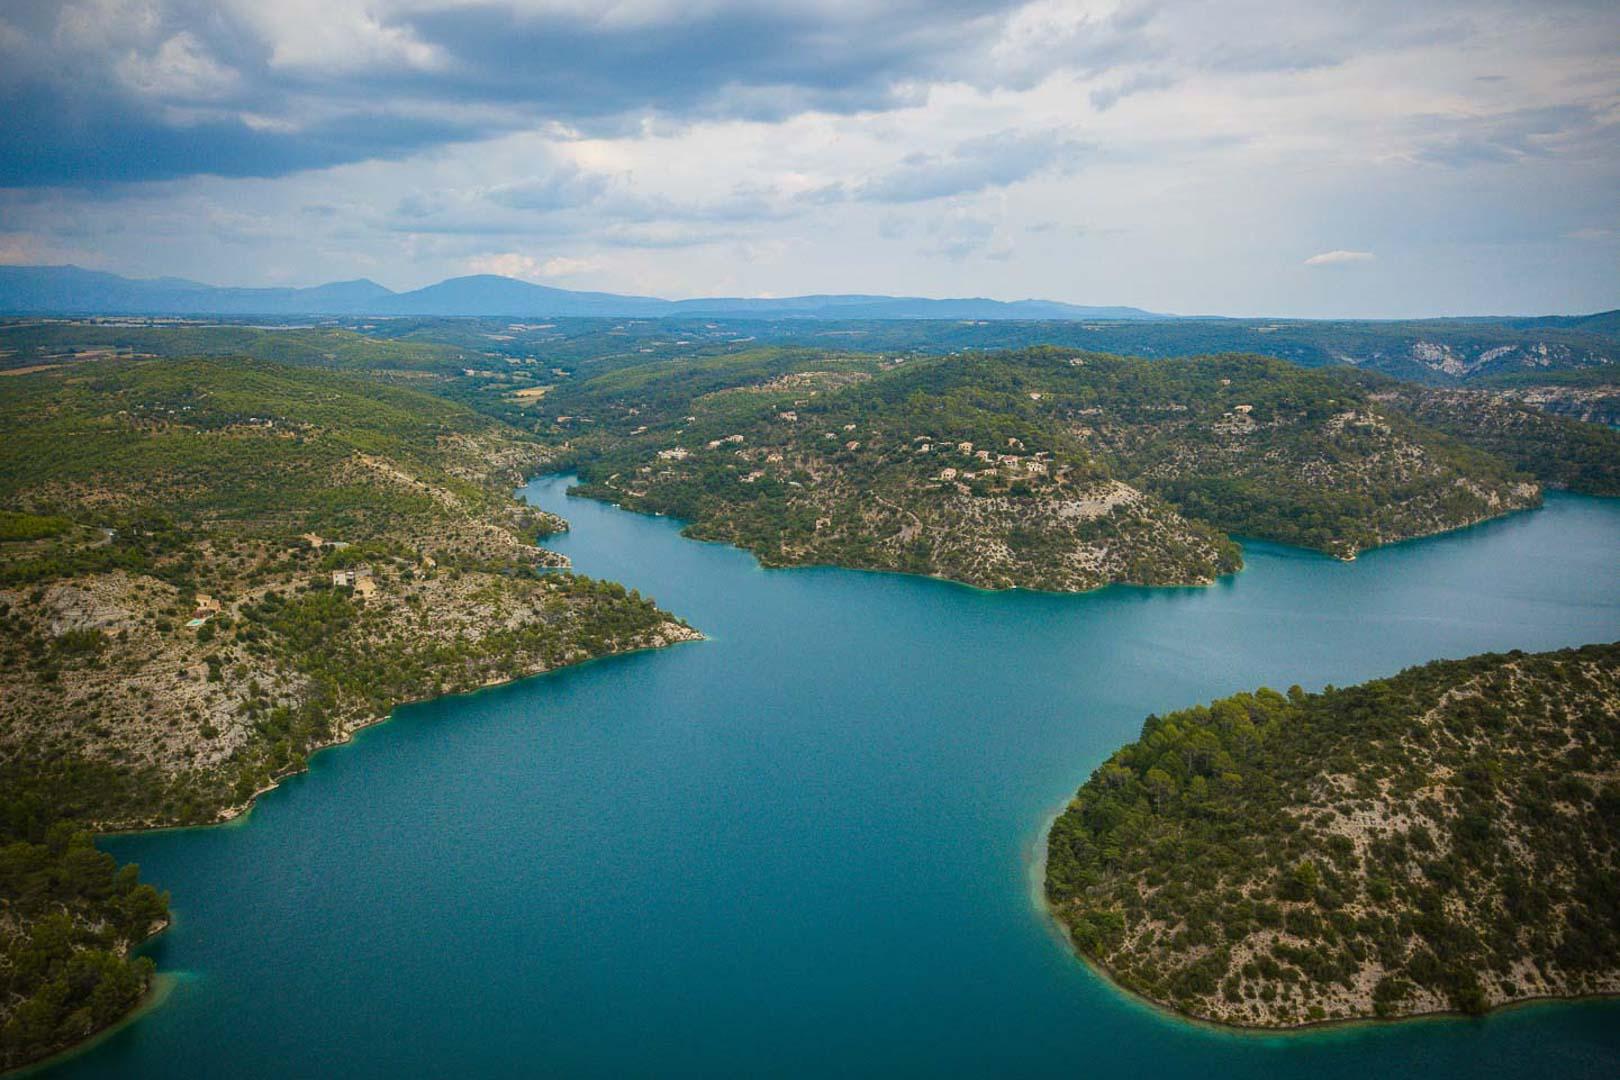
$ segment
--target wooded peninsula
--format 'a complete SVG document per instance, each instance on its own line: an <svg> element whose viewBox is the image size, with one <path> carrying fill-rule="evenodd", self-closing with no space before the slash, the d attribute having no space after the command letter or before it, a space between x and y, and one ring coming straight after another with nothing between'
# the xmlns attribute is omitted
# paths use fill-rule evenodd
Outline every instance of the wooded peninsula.
<svg viewBox="0 0 1620 1080"><path fill-rule="evenodd" d="M1494 654L1434 663L1353 687L1245 693L1145 721L1141 736L1100 766L1049 830L1045 882L1046 899L1077 951L1123 987L1187 1016L1245 1027L1291 1027L1328 1021L1455 1012L1475 1014L1516 1001L1620 992L1620 643L1538 654Z"/></svg>

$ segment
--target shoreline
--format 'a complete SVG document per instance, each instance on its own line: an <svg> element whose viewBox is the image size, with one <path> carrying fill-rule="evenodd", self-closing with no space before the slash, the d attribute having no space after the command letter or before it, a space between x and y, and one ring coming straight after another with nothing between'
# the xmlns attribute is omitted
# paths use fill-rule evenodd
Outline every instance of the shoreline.
<svg viewBox="0 0 1620 1080"><path fill-rule="evenodd" d="M113 1022L58 1050L45 1057L0 1072L0 1080L18 1080L39 1075L93 1049L158 1008L168 999L181 980L181 974L168 972L156 972L146 991L132 1009ZM173 923L171 918L163 927L131 949L139 948L166 930Z"/></svg>
<svg viewBox="0 0 1620 1080"><path fill-rule="evenodd" d="M370 717L346 726L342 734L311 748L302 766L278 773L241 803L225 807L213 821L164 825L122 825L106 828L92 827L95 838L120 837L154 833L216 828L244 821L262 796L280 787L284 780L310 772L310 762L327 750L351 744L360 733L391 720L400 709L415 705L473 695L566 669L578 667L599 661L708 640L707 635L692 629L695 636L665 643L609 652L509 677L494 678L475 687L396 702L386 713Z"/></svg>
<svg viewBox="0 0 1620 1080"><path fill-rule="evenodd" d="M152 833L215 828L245 824L262 796L280 787L288 778L309 772L315 757L331 749L352 744L359 733L392 719L404 707L488 691L561 670L612 658L706 640L705 635L671 612L666 621L656 629L659 634L672 627L689 635L632 648L618 649L546 667L537 667L514 675L493 677L476 686L394 702L386 712L343 725L330 739L311 746L302 763L275 774L241 802L222 807L212 820L173 824L129 823L87 824L96 840ZM0 1078L35 1074L66 1058L89 1050L116 1032L156 1009L171 993L176 979L171 973L155 972L148 990L134 1006L119 1018L45 1057L0 1072ZM172 912L162 925L129 947L132 954L166 932L175 922Z"/></svg>
<svg viewBox="0 0 1620 1080"><path fill-rule="evenodd" d="M1532 506L1518 507L1451 526L1438 531L1393 539L1343 556L1325 550L1236 532L1225 535L1243 552L1242 566L1204 581L1154 585L1114 580L1082 590L1043 589L1018 585L1002 587L981 586L940 574L891 568L854 566L835 562L770 562L752 549L725 539L713 539L692 535L687 531L698 522L661 512L638 510L606 498L576 493L570 488L581 486L576 473L544 473L532 479L552 477L572 479L562 492L566 498L588 499L628 513L671 521L679 525L681 538L703 543L724 546L749 554L761 570L833 569L874 574L892 574L937 581L986 594L1021 592L1042 596L1088 596L1115 588L1161 591L1209 589L1229 583L1248 569L1247 546L1253 542L1322 558L1347 567L1370 555L1401 546L1447 538L1546 509L1545 484L1542 499ZM1558 494L1584 494L1555 488Z"/></svg>
<svg viewBox="0 0 1620 1080"><path fill-rule="evenodd" d="M394 703L387 712L347 726L340 735L311 749L302 766L277 774L240 804L225 808L214 821L184 824L124 827L92 830L96 839L152 833L206 829L245 824L260 797L276 789L288 778L310 772L310 762L327 750L352 744L359 733L393 719L402 707L468 696L507 686L558 671L610 659L708 640L704 634L671 618L670 622L690 630L693 636L659 644L614 651L512 676L491 679L476 687ZM177 980L173 972L155 972L150 988L134 1006L120 1018L46 1057L0 1072L0 1080L34 1075L70 1057L88 1051L118 1031L155 1010L170 995ZM175 922L172 912L161 926L131 946L131 954L165 933Z"/></svg>
<svg viewBox="0 0 1620 1080"><path fill-rule="evenodd" d="M1219 574L1206 581L1160 585L1148 585L1134 582L1110 581L1084 590L1055 590L1016 585L1001 587L982 586L939 574L893 568L852 566L834 562L773 563L765 561L757 552L728 540L692 536L686 530L695 522L660 512L637 510L606 499L587 495L577 495L565 490L565 496L601 503L613 509L643 517L666 520L679 525L681 538L697 543L726 547L749 555L761 571L831 570L880 575L893 575L936 582L978 593L997 595L1020 592L1038 596L1065 597L1091 596L1115 588L1167 592L1175 590L1204 590L1227 584L1248 568L1247 563L1230 572ZM1331 555L1307 547L1299 550L1333 559ZM1233 541L1242 547L1242 541L1234 537Z"/></svg>
<svg viewBox="0 0 1620 1080"><path fill-rule="evenodd" d="M1353 563L1362 557L1400 546L1445 537L1504 522L1520 516L1540 511L1546 508L1548 491L1554 491L1560 494L1573 494L1602 499L1608 496L1569 491L1568 489L1553 489L1541 483L1541 492L1537 502L1533 505L1512 508L1453 526L1441 531L1392 539L1371 547L1359 549L1349 557L1341 557L1325 552L1317 552L1341 562ZM1255 539L1288 547L1295 546L1256 537ZM1315 551L1319 549L1306 548L1302 550Z"/></svg>
<svg viewBox="0 0 1620 1080"><path fill-rule="evenodd" d="M1620 1002L1620 992L1604 992L1563 995L1542 995L1513 999L1490 1007L1482 1014L1469 1014L1454 1010L1436 1010L1385 1017L1373 1016L1340 1017L1278 1026L1243 1025L1197 1016L1146 996L1120 983L1106 965L1088 956L1075 947L1067 926L1046 901L1045 872L1050 830L1069 804L1067 798L1062 807L1045 819L1033 847L1027 854L1031 901L1052 934L1062 942L1071 958L1096 977L1105 987L1127 1001L1156 1015L1159 1019L1234 1038L1291 1040L1324 1034L1388 1028L1418 1022L1482 1021L1516 1009L1602 1002Z"/></svg>
<svg viewBox="0 0 1620 1080"><path fill-rule="evenodd" d="M97 836L116 837L152 832L234 826L248 820L260 797L281 786L289 777L310 771L316 755L334 747L354 743L361 732L394 718L407 706L468 696L511 685L543 675L614 658L690 642L708 640L708 636L687 626L693 636L594 655L512 675L489 678L480 685L393 703L386 712L343 725L330 740L311 747L303 764L276 774L239 804L224 809L216 819L192 824L142 825L95 831ZM1074 950L1065 925L1045 900L1045 875L1051 828L1069 804L1072 794L1046 819L1033 845L1026 845L1027 873L1034 903L1069 946L1070 953L1126 997L1174 1019L1234 1035L1288 1037L1318 1029L1345 1028L1384 1022L1462 1018L1465 1014L1441 1011L1386 1017L1347 1017L1274 1027L1241 1025L1200 1018L1148 998L1117 983L1107 968ZM34 1075L73 1055L87 1051L164 1003L174 986L158 987L160 981L175 980L174 973L160 972L153 977L150 991L124 1016L49 1057L16 1067L0 1076ZM988 589L932 574L820 564L771 567L753 556L757 569L825 569L924 577L976 592L995 594L1018 589ZM1491 1007L1490 1014L1524 1006L1614 999L1620 994L1603 993L1520 998ZM1517 511L1443 533L1395 542L1401 544L1438 538L1523 513ZM1204 585L1156 586L1121 585L1134 591L1207 588L1228 582L1218 579ZM1025 589L1021 591L1058 596L1084 595L1112 587L1113 583L1080 593ZM1312 549L1259 541L1291 551L1342 561ZM140 948L168 929L168 923L135 946ZM721 540L700 542L721 544L749 554L748 549Z"/></svg>

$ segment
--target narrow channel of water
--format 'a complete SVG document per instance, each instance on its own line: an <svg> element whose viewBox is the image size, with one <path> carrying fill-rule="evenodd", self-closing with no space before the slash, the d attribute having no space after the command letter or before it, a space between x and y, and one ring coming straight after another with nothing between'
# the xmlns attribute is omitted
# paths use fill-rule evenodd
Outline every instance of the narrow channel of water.
<svg viewBox="0 0 1620 1080"><path fill-rule="evenodd" d="M1611 1077L1620 1074L1620 1002L1538 1005L1475 1020L1440 1020L1282 1036L1244 1036L1177 1023L1120 995L1066 954L1031 902L1027 862L1044 820L1145 715L1261 684L1346 684L1432 658L1516 647L1538 649L1620 638L1620 502L1554 495L1544 509L1454 535L1373 552L1352 565L1265 544L1247 544L1248 570L1207 590L1112 589L1080 597L980 592L932 580L832 570L762 571L745 552L680 539L677 524L565 497L555 476L529 485L530 499L570 517L575 531L555 542L583 571L636 586L711 635L709 641L591 664L470 696L415 706L317 760L234 827L110 839L106 846L173 893L177 925L150 948L162 968L182 973L164 1004L51 1076L752 1075L908 1075L1357 1077Z"/></svg>

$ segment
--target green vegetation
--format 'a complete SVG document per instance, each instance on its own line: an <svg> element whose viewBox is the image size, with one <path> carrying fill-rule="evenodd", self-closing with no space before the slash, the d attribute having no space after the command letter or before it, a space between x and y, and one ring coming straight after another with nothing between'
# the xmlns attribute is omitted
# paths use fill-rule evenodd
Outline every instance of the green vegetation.
<svg viewBox="0 0 1620 1080"><path fill-rule="evenodd" d="M554 382L556 359L544 360L514 347L514 334L503 333L505 322L482 320L391 320L381 325L370 324L270 327L230 324L121 321L114 322L0 321L0 374L37 367L103 369L142 359L251 358L276 364L366 376L367 381L422 390L475 408L488 416L521 424L525 417L524 402L512 394ZM586 354L618 348L617 338L593 321L581 347Z"/></svg>
<svg viewBox="0 0 1620 1080"><path fill-rule="evenodd" d="M8 1069L45 1056L117 1021L140 1001L155 971L150 959L129 957L129 949L167 922L167 897L139 881L136 866L118 867L112 857L96 850L88 834L61 822L42 833L15 819L16 798L9 795L0 807L5 835L30 837L0 846L0 895L6 903L0 911L0 993L5 1019L0 1028L0 1069Z"/></svg>
<svg viewBox="0 0 1620 1080"><path fill-rule="evenodd" d="M867 357L771 352L688 365L663 364L610 374L560 393L550 410L590 408L606 435L577 437L586 493L691 519L691 534L742 544L771 566L820 562L936 574L984 586L1081 590L1119 579L1159 585L1209 580L1238 566L1237 547L1211 529L1183 519L1161 500L1113 480L1105 464L1031 399L1018 363L917 360L901 366Z"/></svg>
<svg viewBox="0 0 1620 1080"><path fill-rule="evenodd" d="M0 323L0 345L7 353L6 367L70 363L82 360L206 357L249 357L289 365L327 367L335 370L438 373L456 372L465 361L465 351L445 344L378 338L338 326L271 328L243 325L164 322L143 325L132 321L109 323L18 320Z"/></svg>
<svg viewBox="0 0 1620 1080"><path fill-rule="evenodd" d="M998 351L1044 345L1155 358L1188 357L1232 352L1265 355L1307 367L1350 366L1435 385L1471 384L1509 373L1613 369L1618 335L1616 313L1576 318L1400 320L1396 321L1219 319L1043 321L911 320L557 319L538 326L512 325L509 320L390 320L366 332L422 341L434 341L516 357L538 356L582 378L653 359L694 358L770 345L796 349L855 350L869 354L913 356Z"/></svg>
<svg viewBox="0 0 1620 1080"><path fill-rule="evenodd" d="M0 405L0 540L0 1064L20 1064L71 1043L128 1011L150 982L152 966L130 951L165 919L162 899L88 844L86 830L213 822L238 811L275 779L303 767L309 755L409 700L466 690L606 654L688 640L697 634L633 591L565 572L565 559L532 543L567 524L510 497L514 481L548 461L548 450L499 421L437 396L343 372L234 358L89 360L8 379Z"/></svg>
<svg viewBox="0 0 1620 1080"><path fill-rule="evenodd" d="M1140 739L1118 751L1094 773L1050 830L1045 888L1048 900L1079 952L1133 991L1192 1016L1248 1026L1288 1026L1324 1020L1453 1010L1474 1013L1522 998L1620 992L1620 714L1619 643L1537 655L1495 654L1413 668L1391 678L1315 694L1261 690L1145 721Z"/></svg>
<svg viewBox="0 0 1620 1080"><path fill-rule="evenodd" d="M0 511L0 543L39 540L59 536L68 531L73 526L69 519L59 516L48 516L10 511Z"/></svg>
<svg viewBox="0 0 1620 1080"><path fill-rule="evenodd" d="M85 830L218 821L324 747L404 701L463 690L604 654L691 639L696 633L635 592L561 571L566 560L532 546L567 523L510 498L513 481L544 466L578 467L588 494L687 518L692 534L742 544L773 566L821 562L935 574L987 586L1082 590L1116 580L1161 585L1208 581L1241 565L1233 533L1313 546L1339 555L1536 504L1540 482L1613 494L1620 434L1527 409L1501 396L1424 390L1347 368L1305 369L1350 357L1372 368L1410 367L1429 382L1482 379L1530 361L1595 371L1598 326L1508 323L1272 326L1222 321L1151 324L874 324L402 319L274 329L244 325L0 322L0 673L0 1010L0 1061L18 1063L70 1042L128 1010L152 975L130 950L164 918L161 898L87 845ZM1258 347L1292 362L1237 355L1154 362L1049 347L986 355L983 345L1094 342L1151 353ZM1409 1012L1452 984L1419 963L1376 991L1388 1010ZM1339 871L1299 856L1288 868L1308 895ZM1568 375L1569 410L1587 409L1606 384Z"/></svg>
<svg viewBox="0 0 1620 1080"><path fill-rule="evenodd" d="M1396 321L1221 319L1042 321L991 320L617 319L558 318L538 325L491 319L390 319L363 332L405 341L440 343L514 358L539 357L581 379L650 360L702 357L749 350L764 345L816 350L856 350L869 354L913 356L996 351L1050 345L1153 358L1185 357L1233 352L1266 355L1308 367L1350 366L1435 385L1471 384L1510 373L1613 369L1618 334L1616 313L1571 318L1402 320Z"/></svg>
<svg viewBox="0 0 1620 1080"><path fill-rule="evenodd" d="M402 485L377 506L378 490L335 474L341 464L368 455L399 461L463 499L492 504L493 494L454 473L467 470L478 439L500 430L494 421L428 394L376 384L360 377L289 368L262 361L194 359L85 365L66 372L13 378L0 405L0 428L6 432L7 453L0 463L0 499L46 509L82 504L85 484L93 484L109 504L109 525L124 511L239 523L260 531L277 528L367 528L435 514L429 498ZM440 444L449 442L463 453L447 454Z"/></svg>
<svg viewBox="0 0 1620 1080"><path fill-rule="evenodd" d="M1391 383L1377 395L1417 420L1493 454L1548 486L1604 496L1620 496L1620 430L1596 423L1581 422L1560 413L1602 413L1605 404L1588 397L1562 398L1548 391L1533 405L1513 396L1476 391L1438 390ZM1606 406L1620 416L1620 391Z"/></svg>
<svg viewBox="0 0 1620 1080"><path fill-rule="evenodd" d="M1611 363L1603 365L1568 369L1539 370L1505 373L1481 378L1474 381L1477 387L1495 389L1514 389L1536 387L1556 387L1577 389L1612 388L1620 387L1620 364Z"/></svg>
<svg viewBox="0 0 1620 1080"><path fill-rule="evenodd" d="M980 585L1072 589L1119 581L1164 585L1206 581L1239 565L1229 533L1312 547L1343 557L1392 540L1435 533L1539 503L1535 475L1587 491L1607 492L1601 476L1620 462L1620 437L1599 428L1511 407L1518 426L1472 423L1418 408L1419 397L1385 391L1401 385L1345 369L1312 370L1251 355L1151 361L1043 348L1014 353L904 359L774 348L692 361L658 360L560 386L533 408L536 426L551 440L566 440L589 495L688 519L691 535L745 545L770 566L818 562L939 574Z"/></svg>

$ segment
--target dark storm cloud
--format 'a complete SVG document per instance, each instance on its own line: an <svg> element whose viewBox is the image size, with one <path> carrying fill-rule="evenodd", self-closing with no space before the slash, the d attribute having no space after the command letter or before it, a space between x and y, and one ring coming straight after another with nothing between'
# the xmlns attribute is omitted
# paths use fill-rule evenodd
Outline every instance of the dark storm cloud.
<svg viewBox="0 0 1620 1080"><path fill-rule="evenodd" d="M123 100L107 99L82 109L62 109L41 89L0 96L0 110L7 118L0 126L0 188L170 179L203 173L235 177L263 177L377 157L389 157L469 136L464 126L430 118L358 111L291 132L256 129L239 119L216 117L169 124Z"/></svg>
<svg viewBox="0 0 1620 1080"><path fill-rule="evenodd" d="M81 262L121 272L257 284L375 275L401 287L470 271L512 273L631 293L875 291L1047 295L1058 283L1169 310L1408 311L1417 294L1451 311L1612 306L1617 131L1614 0L1364 0L1344 5L1231 0L0 0L0 263ZM1372 251L1347 291L1342 274L1299 272L1303 257ZM1482 243L1497 245L1501 258L1469 261Z"/></svg>
<svg viewBox="0 0 1620 1080"><path fill-rule="evenodd" d="M554 118L583 123L651 108L677 116L721 114L770 119L811 108L840 112L893 105L907 80L947 75L948 63L994 27L995 16L1017 5L1001 0L953 0L925 3L914 2L842 6L837 13L796 11L788 4L723 6L674 21L610 25L566 15L530 15L492 4L424 14L410 19L408 26L453 58L449 72L433 81L436 92L471 100L543 107Z"/></svg>
<svg viewBox="0 0 1620 1080"><path fill-rule="evenodd" d="M1341 10L1304 13L1292 5L1236 0L1218 5L1128 0L1116 7L1002 0L905 0L790 3L786 0L719 0L685 5L658 0L595 4L557 0L456 3L434 0L12 0L0 8L0 182L11 188L169 179L199 174L262 178L361 160L403 157L425 149L554 123L590 134L631 134L645 125L722 118L774 121L809 110L846 114L919 103L934 84L957 82L981 88L1028 88L1054 72L1119 75L1090 94L1099 111L1136 92L1172 87L1193 73L1294 71L1330 67L1365 51L1462 39L1471 20L1489 19L1472 4L1436 2L1415 19L1395 0L1374 0ZM864 197L907 199L934 187L973 190L973 162L943 161L874 184ZM1450 156L1489 158L1489 145L1459 145Z"/></svg>
<svg viewBox="0 0 1620 1080"><path fill-rule="evenodd" d="M361 160L402 156L426 148L554 121L590 131L621 131L650 117L777 119L811 109L841 112L890 107L910 98L913 81L940 77L989 33L1009 5L1003 0L894 3L806 12L775 4L738 4L638 22L610 22L569 13L525 13L493 4L393 14L368 9L362 31L394 49L394 55L350 58L332 49L305 62L287 63L273 34L226 6L175 0L142 4L98 0L78 3L24 3L0 11L0 187L170 179L193 174L264 177Z"/></svg>
<svg viewBox="0 0 1620 1080"><path fill-rule="evenodd" d="M361 4L346 0L299 9L198 0L23 0L0 10L0 187L169 179L198 173L260 178L361 160L404 156L421 149L553 122L594 133L627 132L650 118L778 120L808 110L848 113L915 103L931 82L958 81L982 87L1026 87L1058 68L1090 73L1165 54L1174 5L1131 2L1106 15L1025 11L1013 0L895 0L887 3L795 4L740 0L689 7L652 3L609 6L587 15L588 4ZM1331 64L1374 31L1359 22L1286 45L1219 46L1182 61L1201 68L1267 69ZM1097 98L1101 108L1134 91L1172 83L1173 72L1130 76ZM919 174L894 179L896 197L929 180ZM945 162L933 171L946 186L951 169L971 170L970 162Z"/></svg>

